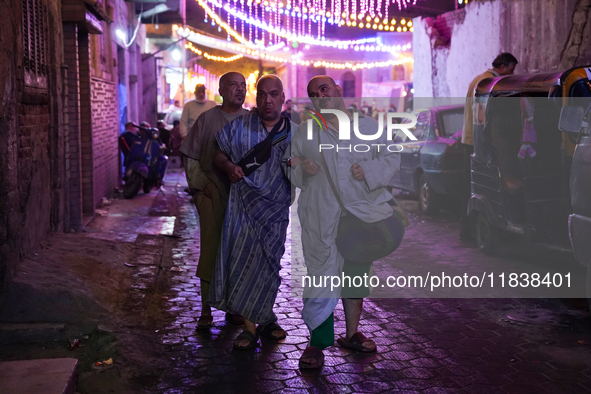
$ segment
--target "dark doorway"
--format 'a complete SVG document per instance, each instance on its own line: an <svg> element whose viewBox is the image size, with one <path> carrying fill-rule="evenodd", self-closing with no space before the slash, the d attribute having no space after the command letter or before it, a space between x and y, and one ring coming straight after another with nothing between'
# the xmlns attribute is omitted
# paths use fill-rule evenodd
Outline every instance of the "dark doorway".
<svg viewBox="0 0 591 394"><path fill-rule="evenodd" d="M342 83L343 97L355 97L355 77L353 73L351 72L346 72L342 77Z"/></svg>

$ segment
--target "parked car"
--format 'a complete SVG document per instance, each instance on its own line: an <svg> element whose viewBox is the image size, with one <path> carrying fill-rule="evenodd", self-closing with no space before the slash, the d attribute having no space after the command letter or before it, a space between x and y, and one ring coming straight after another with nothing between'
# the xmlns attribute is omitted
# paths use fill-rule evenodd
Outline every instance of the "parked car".
<svg viewBox="0 0 591 394"><path fill-rule="evenodd" d="M464 105L454 105L436 107L412 111L417 117L417 125L411 130L417 141L410 140L405 133L399 131L394 138L394 142L402 146L400 171L390 182L391 187L417 194L419 198L419 206L422 211L431 214L437 213L441 207L445 196L454 199L460 199L460 195L463 173L463 153L460 140L463 126Z"/></svg>

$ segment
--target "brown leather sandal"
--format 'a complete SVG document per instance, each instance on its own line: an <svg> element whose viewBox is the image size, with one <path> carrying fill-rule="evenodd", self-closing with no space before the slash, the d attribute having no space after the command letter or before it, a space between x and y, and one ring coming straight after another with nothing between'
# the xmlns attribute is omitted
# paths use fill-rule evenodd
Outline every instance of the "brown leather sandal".
<svg viewBox="0 0 591 394"><path fill-rule="evenodd" d="M364 336L361 332L356 332L347 342L346 337L338 338L337 342L340 346L345 348L360 351L358 352L369 353L377 351L377 347L376 347L374 341ZM374 343L374 347L373 348L362 345L366 342L370 342Z"/></svg>
<svg viewBox="0 0 591 394"><path fill-rule="evenodd" d="M302 369L311 369L322 368L324 361L324 355L321 349L317 347L313 346L308 346L303 353L299 360L299 367ZM304 361L304 359L312 359L313 362Z"/></svg>

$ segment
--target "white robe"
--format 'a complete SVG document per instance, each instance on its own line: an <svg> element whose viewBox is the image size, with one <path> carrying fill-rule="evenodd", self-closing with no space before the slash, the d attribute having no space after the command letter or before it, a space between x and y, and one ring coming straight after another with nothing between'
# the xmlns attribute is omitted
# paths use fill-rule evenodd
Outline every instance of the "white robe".
<svg viewBox="0 0 591 394"><path fill-rule="evenodd" d="M298 205L298 214L302 228L301 235L304 258L308 276L341 276L344 260L339 253L335 244L341 208L331 188L322 165L319 149L319 143L343 147L365 144L372 148L367 152L350 152L340 149L323 150L329 173L340 195L346 210L368 223L380 221L392 215L392 209L388 202L393 197L385 188L400 169L400 154L396 152L389 152L384 145L379 149L371 144L393 145L394 141L387 141L385 131L379 140L365 141L358 138L353 131L353 124L351 123L351 140L338 141L336 130L329 124L330 133L314 124L312 141L307 139L307 125L305 121L292 136L291 157L298 157L311 160L321 168L315 176L305 176L301 165L292 170L292 183L301 189ZM328 318L333 311L340 296L340 288L332 289L328 287L305 287L304 292L304 307L302 312L303 318L311 332ZM374 119L367 117L359 117L359 132L365 135L374 135L379 125ZM363 168L366 180L360 181L354 179L350 169L355 162ZM298 280L297 285L301 286L302 282Z"/></svg>

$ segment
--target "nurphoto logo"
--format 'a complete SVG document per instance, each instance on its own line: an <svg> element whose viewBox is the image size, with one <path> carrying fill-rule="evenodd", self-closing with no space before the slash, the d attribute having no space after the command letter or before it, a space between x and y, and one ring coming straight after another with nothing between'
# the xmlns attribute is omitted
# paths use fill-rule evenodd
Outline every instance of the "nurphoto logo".
<svg viewBox="0 0 591 394"><path fill-rule="evenodd" d="M373 134L362 134L359 129L359 112L353 112L353 133L359 139L365 141L375 141L380 139L384 132L384 123L386 126L386 139L391 142L396 130L400 130L406 135L409 140L416 141L417 139L410 130L417 125L417 118L415 114L410 113L382 112L378 114L378 130ZM313 132L312 132L314 120L320 128L328 130L328 126L322 114L334 114L338 120L338 141L351 140L351 135L350 118L345 112L334 109L321 109L320 113L314 110L310 109L307 113L312 119L307 120L307 140L313 140ZM402 145L396 144L357 144L346 147L329 144L319 144L319 151L333 149L360 152L367 152L373 147L377 147L378 153L383 147L390 152L399 152L403 149ZM396 119L409 119L410 122L402 123L398 123L394 121Z"/></svg>

